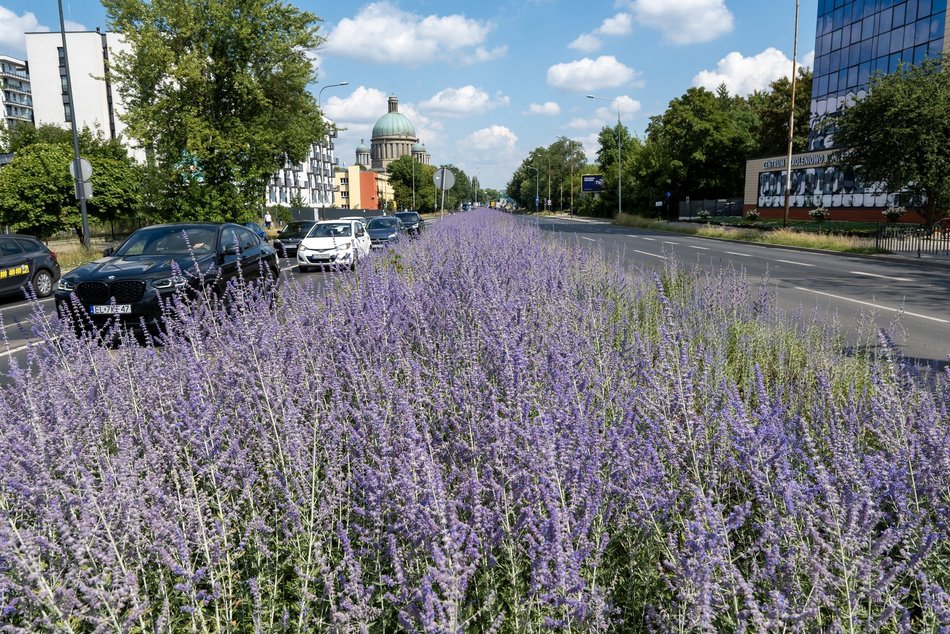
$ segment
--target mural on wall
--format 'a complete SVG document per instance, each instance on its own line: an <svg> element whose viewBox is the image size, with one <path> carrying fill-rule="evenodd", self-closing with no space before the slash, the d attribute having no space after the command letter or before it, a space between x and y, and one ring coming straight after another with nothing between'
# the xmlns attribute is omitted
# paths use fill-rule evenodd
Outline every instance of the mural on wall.
<svg viewBox="0 0 950 634"><path fill-rule="evenodd" d="M859 208L884 208L894 203L899 196L885 192L879 183L866 183L858 167L827 165L828 157L824 154L792 157L790 206L794 207ZM761 208L784 208L786 176L785 159L774 159L763 162L763 166L767 171L759 172L757 206Z"/></svg>

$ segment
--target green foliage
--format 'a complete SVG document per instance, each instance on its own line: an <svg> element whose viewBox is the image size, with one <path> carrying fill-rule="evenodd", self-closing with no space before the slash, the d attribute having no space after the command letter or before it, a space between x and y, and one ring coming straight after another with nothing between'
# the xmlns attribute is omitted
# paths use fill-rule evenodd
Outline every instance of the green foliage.
<svg viewBox="0 0 950 634"><path fill-rule="evenodd" d="M308 53L320 44L314 15L275 0L224 0L208 3L186 0L151 2L144 0L105 0L112 28L129 42L132 52L115 54L111 69L126 105L127 132L145 148L149 164L146 187L146 203L166 219L243 220L260 216L268 179L287 161L300 162L305 158L311 142L324 134L324 123L307 85L316 78ZM190 169L197 166L200 177Z"/></svg>
<svg viewBox="0 0 950 634"><path fill-rule="evenodd" d="M757 153L763 155L779 155L787 152L789 118L791 106L791 83L788 77L783 77L771 83L769 92L758 91L749 97L749 103L757 118L755 129ZM796 84L795 123L795 131L793 139L793 150L798 153L807 150L807 143L810 121L810 98L812 90L812 71L806 67L800 67Z"/></svg>
<svg viewBox="0 0 950 634"><path fill-rule="evenodd" d="M547 148L537 148L530 153L513 175L506 188L506 194L523 207L534 211L536 192L542 201L541 210L544 200L550 197L555 208L562 207L566 208L570 206L572 187L575 207L581 204L581 175L591 172L586 167L586 158L582 144L578 141L561 136ZM614 171L616 168L616 141L614 141L612 152ZM616 190L616 179L613 186Z"/></svg>
<svg viewBox="0 0 950 634"><path fill-rule="evenodd" d="M63 144L35 143L19 150L9 164L0 171L0 224L7 225L14 231L32 234L44 239L55 233L81 224L80 211L74 195L74 181L69 172L69 164L74 155L69 147Z"/></svg>
<svg viewBox="0 0 950 634"><path fill-rule="evenodd" d="M834 160L862 166L865 182L881 183L887 191L902 191L906 193L903 203L909 206L922 205L920 212L930 225L945 216L950 208L950 73L941 65L941 59L931 59L919 66L902 66L897 72L873 78L868 96L849 107L837 119L836 146L847 149L837 152Z"/></svg>
<svg viewBox="0 0 950 634"><path fill-rule="evenodd" d="M405 155L389 163L387 169L394 192L395 202L398 208L414 209L425 212L430 212L434 210L434 202L436 195L436 189L432 179L436 167L419 163L409 155Z"/></svg>

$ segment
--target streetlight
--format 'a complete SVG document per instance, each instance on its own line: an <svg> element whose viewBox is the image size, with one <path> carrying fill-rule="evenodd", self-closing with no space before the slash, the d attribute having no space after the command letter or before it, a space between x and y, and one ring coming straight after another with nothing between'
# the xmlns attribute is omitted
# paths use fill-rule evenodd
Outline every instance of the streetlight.
<svg viewBox="0 0 950 634"><path fill-rule="evenodd" d="M619 98L610 98L591 95L586 96L590 99L596 99L615 102L617 103L618 121L617 135L618 141L618 215L622 214L622 191L621 187L622 181L622 173L621 169L622 157L621 115L620 104Z"/></svg>
<svg viewBox="0 0 950 634"><path fill-rule="evenodd" d="M791 85L791 103L787 155L785 201L783 227L788 225L790 205L791 167L794 133L795 107L797 64L798 27L799 15L799 1L796 0L795 7L795 19Z"/></svg>
<svg viewBox="0 0 950 634"><path fill-rule="evenodd" d="M539 181L539 172L538 168L528 165L527 168L535 170L536 176L536 196L535 200L536 214L538 210L539 194L539 187L538 189Z"/></svg>
<svg viewBox="0 0 950 634"><path fill-rule="evenodd" d="M89 227L84 180L82 174L77 125L77 114L76 103L73 97L67 42L62 4L62 0L58 3L67 93L69 101L71 127L74 155L73 165L75 193L80 203L82 232L81 241L83 246L88 248L90 244Z"/></svg>
<svg viewBox="0 0 950 634"><path fill-rule="evenodd" d="M318 95L318 109L320 112L321 117L323 117L322 108L322 92L328 88L335 87L340 87L349 85L349 81L345 81L337 83L331 84L324 86L319 90ZM326 138L327 143L323 147L329 150L329 134ZM332 206L332 193L331 191L330 203ZM332 164L331 166L331 174L333 171Z"/></svg>

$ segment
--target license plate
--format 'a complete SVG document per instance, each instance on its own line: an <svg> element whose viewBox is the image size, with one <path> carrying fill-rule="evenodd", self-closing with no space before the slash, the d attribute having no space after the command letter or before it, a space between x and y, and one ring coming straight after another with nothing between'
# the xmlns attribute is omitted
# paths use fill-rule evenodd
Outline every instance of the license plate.
<svg viewBox="0 0 950 634"><path fill-rule="evenodd" d="M90 313L94 315L104 315L127 314L131 314L131 305L96 305L90 306Z"/></svg>

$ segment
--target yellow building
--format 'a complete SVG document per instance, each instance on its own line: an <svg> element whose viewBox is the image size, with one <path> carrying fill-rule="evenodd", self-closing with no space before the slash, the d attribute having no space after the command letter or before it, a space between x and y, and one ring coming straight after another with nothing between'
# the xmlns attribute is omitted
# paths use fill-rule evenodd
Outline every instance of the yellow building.
<svg viewBox="0 0 950 634"><path fill-rule="evenodd" d="M334 172L334 186L337 193L336 200L340 208L350 209L385 210L388 202L394 200L394 191L387 174L365 169L358 164L343 168L337 168Z"/></svg>

